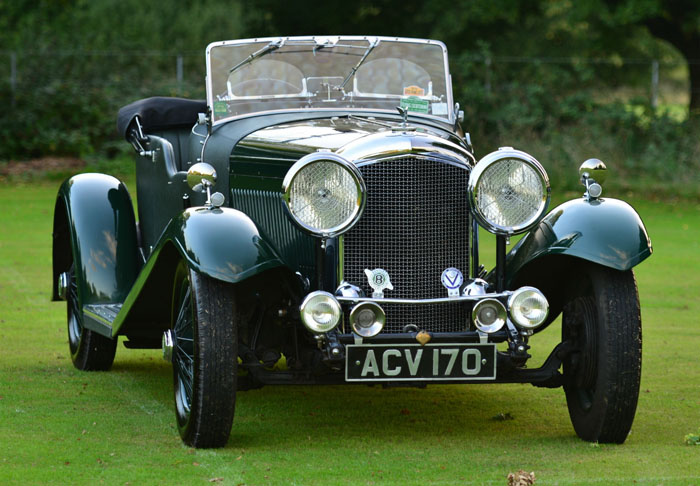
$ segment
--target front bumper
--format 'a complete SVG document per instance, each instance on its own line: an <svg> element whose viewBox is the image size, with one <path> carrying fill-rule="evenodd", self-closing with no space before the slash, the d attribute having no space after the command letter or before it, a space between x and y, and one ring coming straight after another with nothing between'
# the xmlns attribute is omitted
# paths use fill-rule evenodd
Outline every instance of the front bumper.
<svg viewBox="0 0 700 486"><path fill-rule="evenodd" d="M488 334L477 330L473 322L465 322L463 332L430 332L430 323L426 322L425 329L413 329L402 332L385 332L369 337L361 337L345 323L326 333L309 333L309 337L315 344L315 358L303 366L291 367L284 371L268 371L256 361L244 362L242 366L249 372L249 379L258 384L310 384L377 383L386 386L424 386L428 383L531 383L537 386L556 387L562 385L561 363L571 350L567 342L559 344L540 368L527 370L524 365L530 357L528 339L533 330L515 326L509 317L502 328ZM517 290L427 299L403 299L340 295L334 296L346 316L351 307L371 302L381 305L424 306L448 303L475 306L479 301L498 300L505 305Z"/></svg>

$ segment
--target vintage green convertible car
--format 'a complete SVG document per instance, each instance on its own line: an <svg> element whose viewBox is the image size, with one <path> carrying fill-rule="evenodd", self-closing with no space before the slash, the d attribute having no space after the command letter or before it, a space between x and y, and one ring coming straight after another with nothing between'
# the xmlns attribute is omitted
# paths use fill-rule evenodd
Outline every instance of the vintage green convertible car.
<svg viewBox="0 0 700 486"><path fill-rule="evenodd" d="M61 185L55 207L53 242L53 300L66 300L69 346L73 364L81 370L107 370L112 365L119 336L127 348L160 348L173 367L176 420L184 443L196 447L219 447L228 443L237 391L272 384L371 384L423 386L427 383L523 383L564 389L574 430L584 440L620 443L626 439L635 415L641 371L641 326L639 302L632 268L652 253L650 239L638 214L625 202L601 196L605 165L598 159L585 160L579 171L586 194L548 211L551 190L546 172L532 155L506 146L477 160L468 135L459 127L463 116L453 98L446 47L437 41L400 38L347 36L269 38L216 42L206 48L206 101L152 97L128 105L118 112L118 129L136 150L138 221L126 186L107 174L80 174ZM562 314L562 340L539 368L526 368L535 335ZM479 261L479 227L495 235L496 264L487 271ZM523 238L508 252L508 239L520 233Z"/></svg>

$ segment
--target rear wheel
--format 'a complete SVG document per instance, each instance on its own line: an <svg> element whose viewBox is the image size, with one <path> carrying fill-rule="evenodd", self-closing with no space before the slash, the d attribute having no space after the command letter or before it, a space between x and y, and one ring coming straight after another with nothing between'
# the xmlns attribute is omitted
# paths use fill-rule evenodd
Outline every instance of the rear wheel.
<svg viewBox="0 0 700 486"><path fill-rule="evenodd" d="M573 292L563 311L562 339L571 341L576 350L564 361L565 392L571 421L578 436L585 440L607 443L623 443L629 434L636 411L641 374L641 360L642 342L640 309L635 279L631 270L622 272L594 264L586 264L583 270L579 287Z"/></svg>
<svg viewBox="0 0 700 486"><path fill-rule="evenodd" d="M69 346L72 363L78 369L88 371L102 371L109 370L113 363L116 353L117 339L112 339L85 328L83 324L81 306L78 293L78 287L73 264L68 272L68 286L66 294L67 306L67 322Z"/></svg>
<svg viewBox="0 0 700 486"><path fill-rule="evenodd" d="M233 288L228 284L189 270L182 262L177 268L173 296L172 353L176 418L182 440L188 445L199 448L221 447L227 444L234 416L237 379L237 328Z"/></svg>

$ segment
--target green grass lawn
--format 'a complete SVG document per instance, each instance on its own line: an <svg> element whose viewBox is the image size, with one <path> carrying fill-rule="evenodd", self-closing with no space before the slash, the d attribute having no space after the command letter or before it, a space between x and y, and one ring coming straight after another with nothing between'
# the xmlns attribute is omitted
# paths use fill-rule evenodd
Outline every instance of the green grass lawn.
<svg viewBox="0 0 700 486"><path fill-rule="evenodd" d="M684 445L684 436L700 429L700 258L700 203L634 202L648 227L655 249L654 255L636 269L644 321L644 353L642 391L633 431L624 446L598 445L579 441L570 424L562 389L538 389L528 385L429 386L425 389L386 389L362 386L314 387L271 387L239 394L233 431L228 446L220 450L194 450L183 446L174 425L171 369L156 350L128 350L120 345L112 372L86 373L75 370L69 362L64 303L50 303L52 212L57 185L42 183L17 187L2 186L0 195L0 485L55 484L175 485L206 484L243 485L276 484L316 485L413 484L506 484L506 474L522 469L535 472L538 484L587 484L700 485L700 447ZM532 339L535 359L542 360L557 341L558 325ZM513 420L498 420L499 415L508 413Z"/></svg>

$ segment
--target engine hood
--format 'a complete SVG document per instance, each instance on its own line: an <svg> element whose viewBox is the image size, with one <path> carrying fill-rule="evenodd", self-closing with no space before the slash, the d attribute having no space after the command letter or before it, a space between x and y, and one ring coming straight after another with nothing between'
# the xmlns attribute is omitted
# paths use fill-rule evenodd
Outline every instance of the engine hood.
<svg viewBox="0 0 700 486"><path fill-rule="evenodd" d="M232 154L232 161L265 160L279 162L287 161L292 163L307 154L322 150L332 151L359 165L366 161L401 155L407 153L427 153L460 159L473 166L473 156L461 145L459 139L456 135L430 127L410 124L405 128L399 123L374 120L370 118L350 117L334 118L328 118L281 124L257 130L243 138L235 147Z"/></svg>

